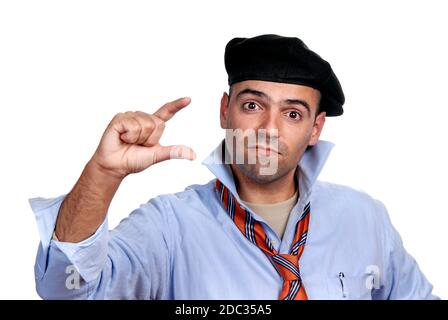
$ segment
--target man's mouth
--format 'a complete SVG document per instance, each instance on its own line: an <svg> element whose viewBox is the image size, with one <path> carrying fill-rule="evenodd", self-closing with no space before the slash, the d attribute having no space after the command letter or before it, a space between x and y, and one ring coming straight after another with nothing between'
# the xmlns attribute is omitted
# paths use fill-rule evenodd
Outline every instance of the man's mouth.
<svg viewBox="0 0 448 320"><path fill-rule="evenodd" d="M258 155L259 154L269 156L272 154L274 155L276 154L280 154L277 149L275 149L270 147L259 145L255 145L257 146L249 147L249 149L255 149Z"/></svg>

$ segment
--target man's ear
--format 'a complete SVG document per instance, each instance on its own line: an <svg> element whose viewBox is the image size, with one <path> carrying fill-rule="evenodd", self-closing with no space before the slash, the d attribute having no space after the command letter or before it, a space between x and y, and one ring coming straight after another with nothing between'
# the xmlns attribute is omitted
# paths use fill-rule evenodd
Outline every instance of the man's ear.
<svg viewBox="0 0 448 320"><path fill-rule="evenodd" d="M227 129L227 116L229 105L229 99L230 99L227 93L225 91L221 99L220 114L220 120L221 128L223 129Z"/></svg>
<svg viewBox="0 0 448 320"><path fill-rule="evenodd" d="M312 130L312 134L309 143L310 146L315 145L318 141L319 137L321 133L325 122L326 112L320 112L317 116L314 123Z"/></svg>

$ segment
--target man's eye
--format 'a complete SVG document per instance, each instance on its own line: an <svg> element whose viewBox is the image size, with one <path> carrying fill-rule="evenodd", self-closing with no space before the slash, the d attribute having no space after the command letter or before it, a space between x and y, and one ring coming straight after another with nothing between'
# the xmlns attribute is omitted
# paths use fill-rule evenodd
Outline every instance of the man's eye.
<svg viewBox="0 0 448 320"><path fill-rule="evenodd" d="M243 107L244 109L249 110L256 110L258 106L255 102L248 102L244 104Z"/></svg>
<svg viewBox="0 0 448 320"><path fill-rule="evenodd" d="M298 112L294 111L290 111L289 113L288 111L288 116L292 119L300 119L300 114Z"/></svg>

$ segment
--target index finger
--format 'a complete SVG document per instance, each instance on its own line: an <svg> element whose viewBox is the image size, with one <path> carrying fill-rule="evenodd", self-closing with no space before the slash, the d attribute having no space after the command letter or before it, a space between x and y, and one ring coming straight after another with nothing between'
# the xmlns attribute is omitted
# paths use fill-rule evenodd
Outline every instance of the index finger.
<svg viewBox="0 0 448 320"><path fill-rule="evenodd" d="M168 121L170 119L180 110L189 104L190 104L191 100L189 97L183 97L185 98L180 98L171 102L167 103L158 109L154 114L154 115L158 117L164 121Z"/></svg>

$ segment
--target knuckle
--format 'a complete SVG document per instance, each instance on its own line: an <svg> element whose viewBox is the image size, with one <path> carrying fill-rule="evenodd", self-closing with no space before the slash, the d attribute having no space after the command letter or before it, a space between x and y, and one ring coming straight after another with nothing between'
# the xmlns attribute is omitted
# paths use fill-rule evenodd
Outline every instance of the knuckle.
<svg viewBox="0 0 448 320"><path fill-rule="evenodd" d="M135 110L135 114L137 114L137 115L145 117L149 115L148 114L142 111L137 110L136 112Z"/></svg>
<svg viewBox="0 0 448 320"><path fill-rule="evenodd" d="M127 130L133 133L137 132L141 130L141 127L139 123L131 118L127 118L129 119L125 119L125 121L123 121L123 125L126 129Z"/></svg>
<svg viewBox="0 0 448 320"><path fill-rule="evenodd" d="M149 117L145 119L144 124L144 129L150 131L154 130L154 129L156 126L156 124L154 120L150 117Z"/></svg>
<svg viewBox="0 0 448 320"><path fill-rule="evenodd" d="M130 130L137 133L142 129L140 124L136 123L137 122L132 122L132 124L130 126Z"/></svg>

